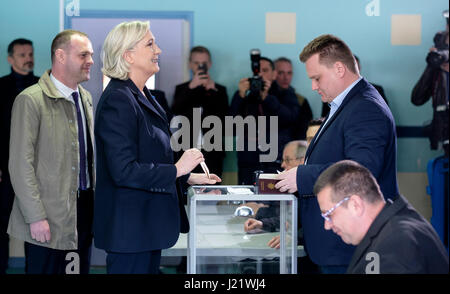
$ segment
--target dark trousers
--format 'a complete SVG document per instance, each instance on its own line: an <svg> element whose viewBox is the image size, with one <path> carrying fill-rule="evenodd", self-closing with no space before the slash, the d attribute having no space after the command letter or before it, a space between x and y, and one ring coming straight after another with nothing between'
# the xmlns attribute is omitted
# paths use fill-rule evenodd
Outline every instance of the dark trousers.
<svg viewBox="0 0 450 294"><path fill-rule="evenodd" d="M9 253L9 235L7 234L7 230L9 219L11 212L14 200L14 192L10 180L9 175L6 171L2 170L3 174L2 176L2 180L0 183L0 274L5 274L8 267Z"/></svg>
<svg viewBox="0 0 450 294"><path fill-rule="evenodd" d="M77 222L78 246L78 250L61 250L53 249L25 242L25 251L26 263L25 272L28 274L63 274L73 272L74 260L73 253L77 254L79 258L79 274L89 274L92 237L93 207L94 198L92 189L89 190L80 192L77 201Z"/></svg>
<svg viewBox="0 0 450 294"><path fill-rule="evenodd" d="M137 253L123 253L111 252L107 251L107 256L106 260L107 266L107 274L158 274L161 258L161 250L154 250L152 251L143 252Z"/></svg>

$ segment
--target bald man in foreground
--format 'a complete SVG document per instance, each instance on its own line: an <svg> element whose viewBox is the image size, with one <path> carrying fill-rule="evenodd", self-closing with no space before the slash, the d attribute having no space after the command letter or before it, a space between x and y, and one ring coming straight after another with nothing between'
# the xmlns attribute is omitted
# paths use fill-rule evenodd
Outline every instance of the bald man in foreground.
<svg viewBox="0 0 450 294"><path fill-rule="evenodd" d="M334 231L345 243L357 246L346 273L355 274L449 274L448 254L434 229L408 202L403 196L399 196L395 201L385 200L376 180L367 168L351 160L345 160L334 164L324 171L319 177L314 188L324 222L324 229Z"/></svg>

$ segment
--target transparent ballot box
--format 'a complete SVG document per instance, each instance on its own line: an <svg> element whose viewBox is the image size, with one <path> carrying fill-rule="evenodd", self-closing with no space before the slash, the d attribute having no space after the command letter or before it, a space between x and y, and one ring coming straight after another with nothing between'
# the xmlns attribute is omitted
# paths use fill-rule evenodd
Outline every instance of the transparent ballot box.
<svg viewBox="0 0 450 294"><path fill-rule="evenodd" d="M255 194L255 186L191 186L188 191L188 214L190 222L190 230L187 237L187 273L191 274L222 273L258 273L267 274L272 273L293 274L297 272L297 220L297 198L291 194ZM248 232L244 231L244 224L248 218L255 218L256 203L264 208L259 208L258 215L263 217L267 224L272 224L270 228L265 227ZM271 239L280 236L280 249L270 248L268 244Z"/></svg>

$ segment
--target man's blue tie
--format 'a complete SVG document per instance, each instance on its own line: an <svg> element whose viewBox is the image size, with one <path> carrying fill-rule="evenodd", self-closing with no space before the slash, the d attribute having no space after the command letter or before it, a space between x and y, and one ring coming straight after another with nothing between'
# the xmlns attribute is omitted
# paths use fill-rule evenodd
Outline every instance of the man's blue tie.
<svg viewBox="0 0 450 294"><path fill-rule="evenodd" d="M83 121L80 107L79 102L78 92L74 92L73 91L72 96L74 100L77 112L78 135L79 146L80 160L80 164L79 189L82 190L86 190L87 188L86 171L86 156L85 145L84 134Z"/></svg>

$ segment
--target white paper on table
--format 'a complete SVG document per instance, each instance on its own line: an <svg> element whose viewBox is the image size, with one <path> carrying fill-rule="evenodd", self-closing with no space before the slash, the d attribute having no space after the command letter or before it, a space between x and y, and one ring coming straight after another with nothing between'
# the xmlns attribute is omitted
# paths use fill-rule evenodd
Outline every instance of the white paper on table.
<svg viewBox="0 0 450 294"><path fill-rule="evenodd" d="M229 194L254 194L254 193L251 189L247 188L239 188L227 187L227 190Z"/></svg>

